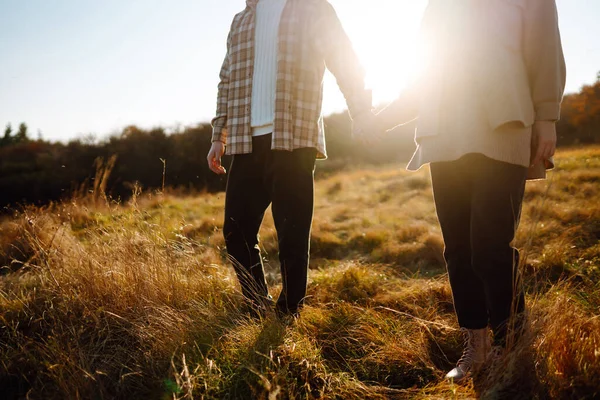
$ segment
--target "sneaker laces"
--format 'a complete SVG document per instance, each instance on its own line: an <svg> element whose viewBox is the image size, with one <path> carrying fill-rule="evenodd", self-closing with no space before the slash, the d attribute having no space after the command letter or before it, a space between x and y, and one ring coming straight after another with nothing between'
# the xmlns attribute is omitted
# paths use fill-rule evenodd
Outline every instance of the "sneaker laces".
<svg viewBox="0 0 600 400"><path fill-rule="evenodd" d="M476 353L475 344L474 332L470 330L465 328L460 328L462 335L463 333L464 343L464 349L463 353L461 357L457 363L457 367L461 367L465 370L469 370L472 368L475 358Z"/></svg>

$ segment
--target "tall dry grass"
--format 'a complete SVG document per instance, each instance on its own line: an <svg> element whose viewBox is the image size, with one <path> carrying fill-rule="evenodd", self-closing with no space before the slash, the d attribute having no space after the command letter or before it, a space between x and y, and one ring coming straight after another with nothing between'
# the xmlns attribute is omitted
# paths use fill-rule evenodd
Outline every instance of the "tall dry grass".
<svg viewBox="0 0 600 400"><path fill-rule="evenodd" d="M318 180L308 301L300 319L293 323L282 322L271 316L257 321L244 313L234 274L226 261L221 231L223 194L181 199L156 193L133 198L130 204L120 205L82 199L41 209L29 208L0 223L0 398L61 399L228 399L340 399L529 398L575 399L600 397L600 148L587 148L559 153L559 167L550 181L529 183L517 245L523 249L527 260L522 270L529 304L527 331L515 349L479 381L453 386L442 378L460 355L461 343L441 255L443 246L433 207L427 171L409 175L398 166L359 168ZM276 240L272 219L267 217L261 233L268 278L275 296L279 289Z"/></svg>

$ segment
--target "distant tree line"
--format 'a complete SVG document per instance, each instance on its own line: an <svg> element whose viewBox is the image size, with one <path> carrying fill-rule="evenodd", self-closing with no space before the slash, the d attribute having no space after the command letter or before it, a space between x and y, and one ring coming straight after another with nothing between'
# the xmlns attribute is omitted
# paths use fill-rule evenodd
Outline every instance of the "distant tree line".
<svg viewBox="0 0 600 400"><path fill-rule="evenodd" d="M201 125L169 136L160 128L145 131L132 126L125 128L119 136L114 136L99 143L91 143L85 140L72 140L68 144L52 143L42 140L31 140L25 136L5 134L0 149L0 201L2 205L32 203L44 203L83 194L95 188L96 168L115 156L115 161L106 186L107 193L116 198L125 198L130 195L136 185L143 189L162 188L164 166L167 185L204 190L219 190L222 186L221 178L209 173L204 157L210 146L210 126Z"/></svg>
<svg viewBox="0 0 600 400"><path fill-rule="evenodd" d="M18 130L14 136L13 133L13 129L11 124L9 123L6 127L2 138L0 138L0 147L4 147L12 145L21 143L25 143L29 141L28 132L28 128L25 123L21 123Z"/></svg>
<svg viewBox="0 0 600 400"><path fill-rule="evenodd" d="M72 140L68 144L47 142L40 137L34 140L29 137L27 125L22 122L16 132L8 124L0 141L0 205L39 204L83 195L101 189L112 198L125 200L136 190L158 190L165 186L192 191L219 191L225 188L226 179L215 175L208 169L205 157L210 147L211 127L207 124L190 127L169 134L162 128L144 130L134 126L127 127L119 134L99 142L83 139ZM414 125L407 125L392 132L380 143L367 147L353 141L350 134L351 123L346 113L331 115L325 119L329 160L318 163L317 174L325 174L349 165L383 163L407 160L414 150L413 133ZM592 85L584 86L579 93L567 95L564 100L561 119L558 124L560 146L583 144L600 143L600 73L598 81ZM230 162L226 156L224 166Z"/></svg>
<svg viewBox="0 0 600 400"><path fill-rule="evenodd" d="M186 191L220 191L225 189L226 179L216 175L208 169L206 159L211 143L211 126L205 123L169 134L162 128L144 130L134 126L127 127L119 134L97 143L86 138L73 140L66 144L49 142L40 138L33 140L29 138L26 125L22 123L19 129L15 134L8 125L0 143L0 205L46 204L51 201L84 195L98 189L98 181L110 163L110 173L102 186L113 199L125 200L136 190L160 190L163 186L163 179L166 186ZM318 171L322 173L341 168L350 161L371 163L397 160L402 157L397 150L391 151L389 142L369 149L361 149L350 139L350 121L346 114L337 114L327 118L327 128L329 161L319 164ZM393 137L396 148L406 148L405 155L411 152L412 140L410 131ZM223 161L226 167L231 160L226 156ZM105 169L98 173L98 168Z"/></svg>
<svg viewBox="0 0 600 400"><path fill-rule="evenodd" d="M561 115L561 119L558 124L559 140L559 144L583 144L600 143L600 72L599 72L595 83L590 85L586 85L577 93L567 95L563 100Z"/></svg>

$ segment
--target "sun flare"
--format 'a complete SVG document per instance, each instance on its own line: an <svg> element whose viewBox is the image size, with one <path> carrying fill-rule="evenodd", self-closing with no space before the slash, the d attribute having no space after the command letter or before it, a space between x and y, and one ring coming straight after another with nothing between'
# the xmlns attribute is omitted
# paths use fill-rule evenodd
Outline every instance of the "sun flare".
<svg viewBox="0 0 600 400"><path fill-rule="evenodd" d="M366 85L373 90L374 105L384 104L394 99L419 71L419 44L418 33L422 16L427 4L426 0L337 0L330 0L331 4L335 7L345 29L352 41L354 47L367 74ZM341 110L345 108L345 102L332 77L328 76L326 84L325 109Z"/></svg>

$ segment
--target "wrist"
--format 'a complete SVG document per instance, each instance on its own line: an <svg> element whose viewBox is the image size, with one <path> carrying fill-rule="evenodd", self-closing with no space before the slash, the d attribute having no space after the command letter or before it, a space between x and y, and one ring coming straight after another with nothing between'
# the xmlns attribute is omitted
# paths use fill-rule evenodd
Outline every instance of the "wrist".
<svg viewBox="0 0 600 400"><path fill-rule="evenodd" d="M534 105L535 111L536 120L541 121L551 121L555 122L559 119L561 107L560 102L545 102L539 103Z"/></svg>

